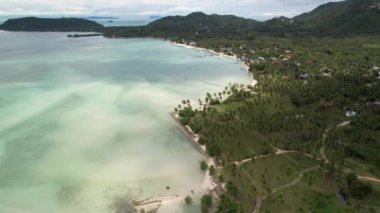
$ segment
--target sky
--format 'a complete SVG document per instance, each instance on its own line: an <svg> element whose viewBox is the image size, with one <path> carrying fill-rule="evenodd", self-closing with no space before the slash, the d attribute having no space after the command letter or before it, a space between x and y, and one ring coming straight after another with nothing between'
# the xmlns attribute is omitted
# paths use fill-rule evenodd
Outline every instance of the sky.
<svg viewBox="0 0 380 213"><path fill-rule="evenodd" d="M40 15L79 16L86 16L90 15L103 16L148 16L155 15L159 16L174 15L185 15L194 12L201 11L209 14L213 13L222 14L230 14L263 20L277 16L282 16L291 17L311 10L320 5L334 0L0 0L0 16L20 16L31 15L36 16Z"/></svg>

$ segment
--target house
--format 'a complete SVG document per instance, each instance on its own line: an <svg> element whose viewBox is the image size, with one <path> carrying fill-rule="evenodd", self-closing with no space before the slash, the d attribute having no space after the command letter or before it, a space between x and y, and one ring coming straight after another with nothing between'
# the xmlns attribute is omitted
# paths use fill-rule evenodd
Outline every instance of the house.
<svg viewBox="0 0 380 213"><path fill-rule="evenodd" d="M334 70L327 67L322 67L319 71L325 76L329 76L329 78Z"/></svg>
<svg viewBox="0 0 380 213"><path fill-rule="evenodd" d="M358 115L357 112L353 111L347 111L346 113L346 117L353 118L354 118Z"/></svg>
<svg viewBox="0 0 380 213"><path fill-rule="evenodd" d="M306 80L309 76L308 73L303 73L305 74L301 74L300 77L299 75L300 79Z"/></svg>

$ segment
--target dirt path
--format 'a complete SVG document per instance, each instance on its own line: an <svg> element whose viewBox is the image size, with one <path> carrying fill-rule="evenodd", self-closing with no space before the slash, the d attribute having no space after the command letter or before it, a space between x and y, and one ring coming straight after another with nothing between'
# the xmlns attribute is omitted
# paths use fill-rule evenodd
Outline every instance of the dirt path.
<svg viewBox="0 0 380 213"><path fill-rule="evenodd" d="M327 133L332 129L330 128L329 128L325 130L322 137L322 146L320 150L320 152L321 156L325 163L328 163L326 164L330 163L330 162L326 156L325 153L325 142L327 135Z"/></svg>
<svg viewBox="0 0 380 213"><path fill-rule="evenodd" d="M315 158L315 157L309 154L296 151L292 151L282 150L276 147L272 147L277 151L273 154L263 155L256 156L252 158L249 158L239 161L232 162L238 166L242 165L243 164L247 163L255 159L259 159L263 158L272 157L276 155L279 155L293 153L297 153L302 154L308 157Z"/></svg>
<svg viewBox="0 0 380 213"><path fill-rule="evenodd" d="M272 188L272 193L275 193L284 189L287 188L291 187L297 184L302 178L304 174L311 171L316 170L320 167L318 166L314 166L316 167L313 167L306 169L302 171L301 172L298 177L299 178L297 178L291 182L287 184L277 187L273 189Z"/></svg>
<svg viewBox="0 0 380 213"><path fill-rule="evenodd" d="M350 124L352 122L348 121L344 121L346 122L342 122L341 124L337 125L337 127L342 127Z"/></svg>
<svg viewBox="0 0 380 213"><path fill-rule="evenodd" d="M362 180L367 181L373 182L380 183L380 179L376 178L377 177L365 176L358 176L358 179Z"/></svg>
<svg viewBox="0 0 380 213"><path fill-rule="evenodd" d="M327 135L327 133L333 128L329 128L325 130L322 137L322 146L320 150L320 153L322 158L325 162L326 163L330 163L330 162L326 156L325 153L325 142ZM346 121L339 124L336 126L337 128L345 126L350 124L350 121Z"/></svg>
<svg viewBox="0 0 380 213"><path fill-rule="evenodd" d="M255 208L253 211L253 213L259 213L261 206L265 198L266 197L260 196L258 196L256 201Z"/></svg>

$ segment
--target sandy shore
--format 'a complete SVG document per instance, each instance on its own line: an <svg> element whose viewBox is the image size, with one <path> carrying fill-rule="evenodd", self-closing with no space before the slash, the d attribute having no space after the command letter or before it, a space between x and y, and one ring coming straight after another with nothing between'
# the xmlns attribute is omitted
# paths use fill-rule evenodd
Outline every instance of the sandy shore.
<svg viewBox="0 0 380 213"><path fill-rule="evenodd" d="M199 50L204 51L216 56L222 57L235 59L241 63L244 67L245 70L250 73L253 80L252 81L251 86L255 86L257 84L257 80L254 79L252 73L248 70L250 69L249 65L248 65L243 61L239 58L238 57L236 54L232 56L230 55L225 54L221 52L216 52L216 51L205 48L193 46L185 44L175 42L171 41L168 41L174 45L186 48L196 49Z"/></svg>
<svg viewBox="0 0 380 213"><path fill-rule="evenodd" d="M184 202L185 197L177 195L169 195L167 196L160 196L149 198L139 201L134 202L135 208L139 213L143 208L146 212L151 211L156 211L160 212L160 210L167 211L174 211L175 207L180 205L181 202ZM193 133L190 127L181 125L179 121L179 117L177 113L173 112L174 113L169 113L179 128L183 133L199 152L203 155L207 162L208 166L214 166L215 168L215 163L214 159L209 156L206 152L205 146L203 146L198 143L199 137L197 134ZM208 193L216 191L219 185L210 174L208 170L206 170L204 178L202 184L200 188L194 189L195 192L200 193Z"/></svg>

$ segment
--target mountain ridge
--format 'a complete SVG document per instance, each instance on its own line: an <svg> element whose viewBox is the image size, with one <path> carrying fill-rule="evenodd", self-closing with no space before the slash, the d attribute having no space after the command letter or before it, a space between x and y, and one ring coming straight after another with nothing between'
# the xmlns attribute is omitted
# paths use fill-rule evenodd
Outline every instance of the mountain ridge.
<svg viewBox="0 0 380 213"><path fill-rule="evenodd" d="M31 31L44 32L48 31L55 32L68 32L72 31L81 32L97 32L102 31L105 27L97 22L85 19L79 18L59 18L57 19L51 18L23 17L25 18L10 19L6 21L0 26L0 30L15 31Z"/></svg>
<svg viewBox="0 0 380 213"><path fill-rule="evenodd" d="M292 18L281 16L262 22L247 18L240 17L233 15L206 14L202 12L195 12L185 16L169 16L158 19L145 26L131 27L106 27L90 20L70 18L54 19L43 19L32 17L17 19L11 19L0 25L0 29L14 31L89 31L104 32L107 37L152 37L167 38L171 37L182 38L229 37L241 37L248 38L258 34L271 35L284 35L290 33L296 35L305 35L328 36L335 35L346 36L360 34L375 34L380 33L380 0L344 0L346 1L333 2L327 3L319 6L313 10L299 15Z"/></svg>

